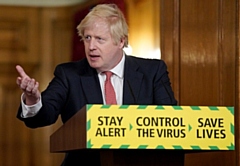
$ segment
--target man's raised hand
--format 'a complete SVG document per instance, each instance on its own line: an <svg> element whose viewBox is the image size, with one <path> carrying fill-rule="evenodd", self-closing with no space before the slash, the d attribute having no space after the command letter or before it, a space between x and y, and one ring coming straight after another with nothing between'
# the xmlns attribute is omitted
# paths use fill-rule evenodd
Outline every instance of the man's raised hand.
<svg viewBox="0 0 240 166"><path fill-rule="evenodd" d="M25 95L25 102L27 105L31 105L35 104L39 101L40 97L39 84L35 79L29 77L25 72L23 68L19 65L18 66L17 64L16 69L19 75L16 80L17 85L18 85Z"/></svg>

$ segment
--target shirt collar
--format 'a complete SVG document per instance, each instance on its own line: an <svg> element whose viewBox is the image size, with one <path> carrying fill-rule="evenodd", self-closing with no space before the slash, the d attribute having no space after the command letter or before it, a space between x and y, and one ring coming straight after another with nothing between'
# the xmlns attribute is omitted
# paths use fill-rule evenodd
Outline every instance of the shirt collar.
<svg viewBox="0 0 240 166"><path fill-rule="evenodd" d="M125 54L123 54L123 56L120 62L112 69L110 71L116 75L121 78L123 78L124 69L125 59Z"/></svg>
<svg viewBox="0 0 240 166"><path fill-rule="evenodd" d="M118 77L123 78L124 72L125 57L125 56L124 52L121 60L115 67L110 70L111 72L118 76ZM97 72L101 74L101 72L97 71Z"/></svg>

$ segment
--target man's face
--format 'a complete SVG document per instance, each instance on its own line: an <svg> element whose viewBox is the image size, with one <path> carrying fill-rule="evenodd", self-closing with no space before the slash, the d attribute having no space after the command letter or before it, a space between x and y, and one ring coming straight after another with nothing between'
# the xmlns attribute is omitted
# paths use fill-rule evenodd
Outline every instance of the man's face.
<svg viewBox="0 0 240 166"><path fill-rule="evenodd" d="M123 53L122 49L124 44L124 41L119 41L118 44L115 44L110 33L109 28L107 24L104 20L100 19L96 21L92 24L92 25L84 30L84 43L86 56L90 66L101 71L107 71L111 69L117 65L120 61L122 57Z"/></svg>

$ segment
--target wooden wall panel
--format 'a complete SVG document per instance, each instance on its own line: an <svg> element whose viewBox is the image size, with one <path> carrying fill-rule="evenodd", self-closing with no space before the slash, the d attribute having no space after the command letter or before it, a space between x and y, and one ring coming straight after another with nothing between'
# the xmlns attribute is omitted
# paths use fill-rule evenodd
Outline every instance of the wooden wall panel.
<svg viewBox="0 0 240 166"><path fill-rule="evenodd" d="M217 9L215 9L217 5L217 1L213 0L208 3L209 7L208 9L203 5L208 5L203 1L182 1L184 2L180 5L188 10L182 10L181 15L181 33L182 37L180 42L181 44L181 95L181 104L204 105L210 105L214 103L217 103L219 94L218 88L219 86L219 79L217 71L217 64L218 60L217 53L218 49L217 34L218 30L217 17ZM207 15L209 19L205 19ZM209 8L214 10L208 10Z"/></svg>
<svg viewBox="0 0 240 166"><path fill-rule="evenodd" d="M218 1L220 0L204 1L187 0L185 1L181 1L181 7L188 10L181 10L180 16L181 24L181 38L180 42L181 46L181 64L180 68L181 72L181 90L182 92L180 96L182 104L203 105L227 105L231 106L234 104L235 66L230 64L233 63L236 56L236 45L231 43L236 40L236 32L235 27L236 15L236 9L234 1ZM230 87L230 83L232 83Z"/></svg>
<svg viewBox="0 0 240 166"><path fill-rule="evenodd" d="M174 93L175 96L179 104L179 99L180 91L179 87L180 85L179 71L180 49L179 40L180 36L179 33L180 29L179 24L179 6L180 2L177 0L161 0L160 7L160 21L161 19L160 26L160 35L161 39L160 43L161 55L161 59L162 59L166 62L168 67L169 75Z"/></svg>
<svg viewBox="0 0 240 166"><path fill-rule="evenodd" d="M160 54L160 37L159 32L160 34L160 1L152 0L145 0L137 1L129 0L125 0L126 8L126 18L128 23L129 29L129 36L128 40L131 47L132 51L127 52L127 54L130 54L134 56L146 58L151 58L160 59L161 55Z"/></svg>
<svg viewBox="0 0 240 166"><path fill-rule="evenodd" d="M219 93L218 89L220 84L219 82L218 67L218 18L218 12L217 8L218 4L218 0L207 1L203 0L202 1L190 0L183 0L180 7L181 11L180 15L181 29L180 35L181 35L180 43L181 47L180 64L180 96L181 104L186 105L217 105Z"/></svg>
<svg viewBox="0 0 240 166"><path fill-rule="evenodd" d="M235 92L236 92L235 104L236 116L238 118L235 118L235 125L238 126L235 131L236 131L236 138L235 142L237 147L236 152L236 158L237 162L236 165L239 166L240 166L240 124L239 120L240 114L239 108L240 109L239 105L240 101L240 53L240 37L239 39L240 29L240 11L239 13L240 5L239 0L237 1L238 13L238 22L236 27L238 34L237 33L238 38L237 45L236 43L237 51L237 55L235 59L236 61L236 81L235 81L236 83L235 88L236 88Z"/></svg>
<svg viewBox="0 0 240 166"><path fill-rule="evenodd" d="M34 40L38 37L38 28L37 23L38 13L35 9L25 8L8 7L4 6L6 7L1 7L0 18L0 86L1 90L0 97L1 104L0 115L0 135L1 133L0 142L0 164L8 166L13 165L21 165L30 164L29 156L31 153L31 145L28 144L31 135L30 131L25 129L21 122L16 119L16 115L17 105L19 105L20 93L19 89L16 85L16 81L15 63L22 63L26 65L26 69L29 73L33 74L34 69L37 65L39 56L38 51L38 40Z"/></svg>
<svg viewBox="0 0 240 166"><path fill-rule="evenodd" d="M175 93L180 105L212 105L235 106L235 127L237 132L239 128L239 112L236 102L236 82L238 76L236 71L238 52L237 38L238 34L236 30L238 19L237 0L186 0L176 1L178 0L161 0L161 9L161 43L162 57L167 63L169 70ZM239 152L239 136L236 132L236 151L227 151L200 153L190 154L186 155L186 166L196 165L237 165L238 159L236 156Z"/></svg>
<svg viewBox="0 0 240 166"><path fill-rule="evenodd" d="M71 40L73 35L73 13L81 7L77 6L48 8L34 7L24 7L0 6L0 91L0 165L9 166L15 165L24 166L60 165L65 154L51 154L49 151L49 136L62 124L59 120L56 125L33 130L28 128L20 121L16 117L17 110L19 105L21 92L16 83L17 72L15 70L15 65L18 64L22 65L28 74L32 77L36 78L40 83L40 89L44 90L53 76L53 71L56 65L56 64L70 60L72 44Z"/></svg>
<svg viewBox="0 0 240 166"><path fill-rule="evenodd" d="M238 107L236 107L236 103L237 93L236 95L237 89L236 85L237 83L237 79L240 75L237 75L237 70L238 62L237 64L238 54L238 41L237 41L239 34L237 29L238 27L238 20L239 15L238 0L231 0L229 1L221 1L220 5L221 9L221 17L222 21L221 28L221 33L219 37L219 49L220 57L221 61L218 63L222 64L220 66L221 75L222 75L220 82L222 83L220 89L221 92L219 100L221 105L231 105L235 106L236 110L236 117L238 117ZM236 123L236 126L239 126L238 123ZM235 119L238 120L240 119Z"/></svg>
<svg viewBox="0 0 240 166"><path fill-rule="evenodd" d="M12 63L15 61L21 62L20 61L26 62L24 61L25 57L29 62L33 63L37 63L39 57L37 53L38 51L38 42L37 38L39 38L39 33L35 33L39 31L38 23L39 13L33 8L22 8L3 6L5 7L1 7L0 18L1 22L0 33L0 62L8 63Z"/></svg>

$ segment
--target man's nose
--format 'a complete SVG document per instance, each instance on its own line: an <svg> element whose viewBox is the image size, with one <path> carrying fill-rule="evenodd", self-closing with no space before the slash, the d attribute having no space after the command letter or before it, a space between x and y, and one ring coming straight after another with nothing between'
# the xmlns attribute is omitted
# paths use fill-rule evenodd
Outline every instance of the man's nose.
<svg viewBox="0 0 240 166"><path fill-rule="evenodd" d="M90 50L94 50L96 48L96 44L95 46L96 42L94 38L92 38L89 43L89 48Z"/></svg>

